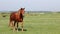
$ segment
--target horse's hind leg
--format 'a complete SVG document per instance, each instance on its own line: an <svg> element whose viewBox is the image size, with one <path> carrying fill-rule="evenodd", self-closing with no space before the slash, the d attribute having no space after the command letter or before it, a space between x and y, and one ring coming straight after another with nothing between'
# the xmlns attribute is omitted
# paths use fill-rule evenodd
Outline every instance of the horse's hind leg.
<svg viewBox="0 0 60 34"><path fill-rule="evenodd" d="M10 19L9 26L13 27L13 21L12 22Z"/></svg>

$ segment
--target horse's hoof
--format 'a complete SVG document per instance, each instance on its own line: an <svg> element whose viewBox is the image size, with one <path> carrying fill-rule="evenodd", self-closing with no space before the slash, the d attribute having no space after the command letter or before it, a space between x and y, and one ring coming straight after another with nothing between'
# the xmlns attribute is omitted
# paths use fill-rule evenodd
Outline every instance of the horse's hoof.
<svg viewBox="0 0 60 34"><path fill-rule="evenodd" d="M18 30L17 31L18 33Z"/></svg>

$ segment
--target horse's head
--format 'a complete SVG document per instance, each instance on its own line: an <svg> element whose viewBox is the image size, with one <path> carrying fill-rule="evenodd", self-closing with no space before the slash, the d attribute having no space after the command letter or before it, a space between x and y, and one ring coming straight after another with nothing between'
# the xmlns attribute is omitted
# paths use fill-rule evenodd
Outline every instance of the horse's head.
<svg viewBox="0 0 60 34"><path fill-rule="evenodd" d="M18 14L22 15L23 16L24 16L25 10L25 8L21 8L18 10Z"/></svg>
<svg viewBox="0 0 60 34"><path fill-rule="evenodd" d="M25 11L25 8L21 8L20 10L20 14L24 15Z"/></svg>

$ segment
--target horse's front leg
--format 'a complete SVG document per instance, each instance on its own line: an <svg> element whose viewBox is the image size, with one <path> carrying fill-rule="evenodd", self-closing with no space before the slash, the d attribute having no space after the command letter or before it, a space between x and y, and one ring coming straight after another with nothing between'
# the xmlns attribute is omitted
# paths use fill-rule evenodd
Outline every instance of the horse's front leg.
<svg viewBox="0 0 60 34"><path fill-rule="evenodd" d="M15 29L16 21L14 21L13 27L13 31L15 31Z"/></svg>
<svg viewBox="0 0 60 34"><path fill-rule="evenodd" d="M18 33L18 22L14 21L14 24L13 31L17 30Z"/></svg>
<svg viewBox="0 0 60 34"><path fill-rule="evenodd" d="M17 29L16 27L18 33L18 21L17 23Z"/></svg>
<svg viewBox="0 0 60 34"><path fill-rule="evenodd" d="M22 31L23 33L23 22L21 23Z"/></svg>

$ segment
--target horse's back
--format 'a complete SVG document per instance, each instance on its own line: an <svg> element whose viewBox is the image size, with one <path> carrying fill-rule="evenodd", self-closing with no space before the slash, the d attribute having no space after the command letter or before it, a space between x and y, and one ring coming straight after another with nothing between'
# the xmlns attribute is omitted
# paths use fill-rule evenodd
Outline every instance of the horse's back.
<svg viewBox="0 0 60 34"><path fill-rule="evenodd" d="M10 20L14 20L16 17L15 13L16 15L16 12L12 12L10 15Z"/></svg>

